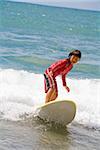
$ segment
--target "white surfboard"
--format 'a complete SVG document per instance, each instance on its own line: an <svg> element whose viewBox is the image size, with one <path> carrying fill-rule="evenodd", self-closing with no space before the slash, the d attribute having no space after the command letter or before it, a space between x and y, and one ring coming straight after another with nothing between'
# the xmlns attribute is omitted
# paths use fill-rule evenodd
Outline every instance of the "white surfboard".
<svg viewBox="0 0 100 150"><path fill-rule="evenodd" d="M76 106L74 102L70 100L59 100L61 101L56 100L58 101L53 101L46 104L40 107L36 110L37 116L44 120L48 122L53 122L57 124L60 124L64 126L70 123L71 123L75 116L76 112Z"/></svg>

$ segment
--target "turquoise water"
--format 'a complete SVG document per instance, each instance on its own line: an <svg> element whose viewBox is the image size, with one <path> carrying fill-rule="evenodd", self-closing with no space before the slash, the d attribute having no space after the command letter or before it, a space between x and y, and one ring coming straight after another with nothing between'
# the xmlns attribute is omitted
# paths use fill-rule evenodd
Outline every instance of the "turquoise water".
<svg viewBox="0 0 100 150"><path fill-rule="evenodd" d="M44 6L40 5L35 5L27 3L15 2L0 0L0 136L0 150L16 150L55 150L55 149L62 150L99 150L100 144L100 91L99 93L100 85L100 16L100 12L65 8ZM45 96L44 91L43 72L51 63L59 59L66 58L72 49L80 49L82 53L82 58L80 61L67 76L67 82L70 89L70 93L68 93L63 89L60 77L57 78L58 90L59 92L58 99L71 99L76 103L77 109L75 118L71 124L66 128L55 129L50 124L46 124L33 117L34 111L38 106L43 105Z"/></svg>
<svg viewBox="0 0 100 150"><path fill-rule="evenodd" d="M24 70L33 71L37 73L43 73L47 66L48 66L54 61L58 59L66 58L69 52L73 49L80 49L82 52L82 58L79 64L74 68L70 74L70 76L74 77L85 78L100 78L100 58L99 60L100 54L100 26L99 27L100 21L100 12L92 11L86 11L74 9L51 7L21 3L14 2L0 1L1 5L0 6L0 60L0 67L3 68L23 69Z"/></svg>

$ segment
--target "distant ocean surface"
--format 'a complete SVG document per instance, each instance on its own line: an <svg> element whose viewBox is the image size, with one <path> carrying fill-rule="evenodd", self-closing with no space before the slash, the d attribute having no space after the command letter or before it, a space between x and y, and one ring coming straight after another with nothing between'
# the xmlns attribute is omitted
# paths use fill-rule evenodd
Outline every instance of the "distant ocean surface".
<svg viewBox="0 0 100 150"><path fill-rule="evenodd" d="M91 11L47 6L17 2L12 2L4 0L0 0L0 135L0 150L8 150L8 146L10 150L18 149L16 150L43 150L56 150L54 149L65 150L67 146L69 150L99 150L100 144L99 139L100 141L100 11ZM45 93L44 95L43 74L44 70L53 62L60 59L67 58L68 54L74 49L79 49L82 53L82 58L79 63L75 65L71 72L68 74L66 80L72 92L68 93L63 89L60 77L57 77L59 95L58 99L70 99L74 100L77 106L77 111L75 119L66 131L62 131L62 129L55 131L52 127L52 129L46 125L41 123L34 119L30 119L32 114L34 113L34 109L39 105L44 103Z"/></svg>

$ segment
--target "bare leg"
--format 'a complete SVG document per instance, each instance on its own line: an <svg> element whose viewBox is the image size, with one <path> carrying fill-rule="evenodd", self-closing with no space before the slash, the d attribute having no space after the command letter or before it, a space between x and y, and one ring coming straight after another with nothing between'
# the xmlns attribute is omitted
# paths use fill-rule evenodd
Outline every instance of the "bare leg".
<svg viewBox="0 0 100 150"><path fill-rule="evenodd" d="M50 100L50 98L53 92L53 89L51 87L46 94L45 103L49 102Z"/></svg>
<svg viewBox="0 0 100 150"><path fill-rule="evenodd" d="M51 95L50 100L51 101L55 100L57 97L56 90L54 89Z"/></svg>
<svg viewBox="0 0 100 150"><path fill-rule="evenodd" d="M50 88L47 93L46 96L46 98L45 103L55 100L57 96L56 91L54 88Z"/></svg>

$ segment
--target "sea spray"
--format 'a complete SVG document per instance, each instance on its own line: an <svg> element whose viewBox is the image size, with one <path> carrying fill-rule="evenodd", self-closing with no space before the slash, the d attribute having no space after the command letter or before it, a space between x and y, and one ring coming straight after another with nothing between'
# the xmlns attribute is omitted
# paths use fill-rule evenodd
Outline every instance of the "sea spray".
<svg viewBox="0 0 100 150"><path fill-rule="evenodd" d="M0 118L5 119L17 121L23 119L19 116L21 116L25 114L31 115L37 107L43 104L44 104L45 100L44 85L44 78L42 74L37 74L29 72L22 70L5 69L1 69L0 72ZM100 116L100 110L99 105L100 107L100 100L99 102L100 96L99 92L100 86L100 80L98 79L80 79L66 78L67 84L70 88L70 92L68 94L67 92L62 85L62 81L60 77L61 76L57 77L58 88L59 94L58 99L65 99L72 100L76 103L77 107L77 111L76 116L74 120L75 123L81 124L88 127L99 128L100 128L100 119L99 114Z"/></svg>

